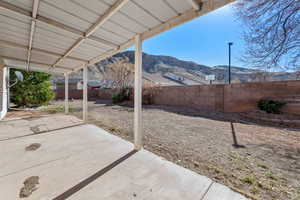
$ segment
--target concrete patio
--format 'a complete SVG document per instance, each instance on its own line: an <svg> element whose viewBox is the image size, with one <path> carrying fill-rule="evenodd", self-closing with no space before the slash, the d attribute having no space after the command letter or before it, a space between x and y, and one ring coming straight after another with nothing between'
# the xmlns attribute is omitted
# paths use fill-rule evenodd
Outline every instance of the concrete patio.
<svg viewBox="0 0 300 200"><path fill-rule="evenodd" d="M20 199L20 191L26 178L37 176L39 183L33 193L24 199L36 200L57 199L178 199L192 200L196 199L211 200L241 200L246 198L224 186L214 182L208 178L178 166L145 150L135 151L133 144L112 135L93 125L85 124L80 120L74 117L65 115L50 115L37 118L27 118L0 122L0 189L1 199L11 200ZM27 148L33 144L40 144L39 148L31 150Z"/></svg>

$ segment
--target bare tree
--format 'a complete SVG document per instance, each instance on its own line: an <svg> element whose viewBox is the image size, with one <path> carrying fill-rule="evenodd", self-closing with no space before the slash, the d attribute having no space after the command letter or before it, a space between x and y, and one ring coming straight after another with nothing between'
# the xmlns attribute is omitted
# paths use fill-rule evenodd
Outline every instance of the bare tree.
<svg viewBox="0 0 300 200"><path fill-rule="evenodd" d="M124 88L131 85L133 83L134 79L134 65L129 62L128 59L115 59L110 63L108 64L107 68L104 73L104 78L107 83L108 88L109 87L116 88Z"/></svg>
<svg viewBox="0 0 300 200"><path fill-rule="evenodd" d="M245 39L247 47L243 60L248 64L252 66L267 69L276 69L281 68L293 70L300 70L300 0L240 0L236 5L238 15L245 25L244 39Z"/></svg>

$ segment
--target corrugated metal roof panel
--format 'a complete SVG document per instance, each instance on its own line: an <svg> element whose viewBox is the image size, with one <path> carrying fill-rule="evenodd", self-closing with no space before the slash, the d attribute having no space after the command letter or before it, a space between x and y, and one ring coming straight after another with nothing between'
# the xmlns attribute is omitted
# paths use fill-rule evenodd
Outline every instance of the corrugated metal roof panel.
<svg viewBox="0 0 300 200"><path fill-rule="evenodd" d="M32 63L31 66L31 70L36 71L52 73L65 73L69 72L69 70L60 68L58 67L54 69L54 67L51 71L50 66L41 64L39 63ZM10 59L5 59L5 62L8 66L13 67L19 69L23 69L23 71L26 67L26 62L18 60Z"/></svg>
<svg viewBox="0 0 300 200"><path fill-rule="evenodd" d="M31 61L34 62L49 64L50 65L54 63L56 59L57 60L59 57L60 56L46 55L42 53L34 52L33 50L31 57Z"/></svg>
<svg viewBox="0 0 300 200"><path fill-rule="evenodd" d="M150 13L161 21L165 21L164 22L177 15L177 13L163 1L161 0L156 0L156 1L154 4L153 1L145 0L134 0L133 2L140 7L141 7L145 10Z"/></svg>
<svg viewBox="0 0 300 200"><path fill-rule="evenodd" d="M72 12L68 12L66 9L72 5L69 0L60 1L65 5L64 7L60 7L56 5L51 0L49 1L42 1L40 2L39 11L38 9L39 14L48 18L54 20L58 21L64 24L78 29L82 31L86 31L92 24L86 19L80 16L79 13Z"/></svg>
<svg viewBox="0 0 300 200"><path fill-rule="evenodd" d="M75 50L69 55L75 57L82 59L89 60L93 58L94 56L93 55L89 55L88 53L80 51L80 52L77 50Z"/></svg>
<svg viewBox="0 0 300 200"><path fill-rule="evenodd" d="M192 7L190 4L188 4L186 0L165 0L167 3L179 13L184 13L184 12L189 10L193 8Z"/></svg>
<svg viewBox="0 0 300 200"><path fill-rule="evenodd" d="M27 51L25 49L21 49L13 47L0 46L0 55L5 57L16 58L24 60L28 59L27 58Z"/></svg>
<svg viewBox="0 0 300 200"><path fill-rule="evenodd" d="M65 59L58 65L61 66L62 66L70 69L71 71L74 67L79 66L84 64L84 62L71 59L65 58L67 59Z"/></svg>
<svg viewBox="0 0 300 200"><path fill-rule="evenodd" d="M41 0L38 7L36 19L32 23L33 4L33 0L1 0L0 5L0 56L5 57L15 56L18 59L27 60L31 28L35 28L32 45L35 50L31 55L31 60L51 66L56 65L77 69L80 65L84 66L88 63L92 64L98 61L123 50L129 47L133 44L135 36L141 34L142 41L201 15L230 3L235 0L204 0L201 10L196 11L188 0L90 0L86 1L78 0ZM74 56L75 60L68 58L68 56ZM41 54L36 51L43 51Z"/></svg>
<svg viewBox="0 0 300 200"><path fill-rule="evenodd" d="M32 0L2 0L4 1L17 6L20 7L21 7L27 10L32 10L32 4L33 6Z"/></svg>

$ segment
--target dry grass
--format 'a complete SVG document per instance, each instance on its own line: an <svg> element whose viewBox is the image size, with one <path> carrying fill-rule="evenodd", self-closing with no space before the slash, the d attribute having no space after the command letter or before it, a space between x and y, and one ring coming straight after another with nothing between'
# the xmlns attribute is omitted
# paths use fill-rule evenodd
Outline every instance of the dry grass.
<svg viewBox="0 0 300 200"><path fill-rule="evenodd" d="M146 149L155 153L177 164L190 169L200 174L205 175L216 181L224 184L254 199L262 199L266 200L277 199L284 200L288 199L295 200L300 200L300 131L251 124L239 123L236 115L231 115L219 113L205 112L200 112L185 108L168 107L160 106L145 106L143 112L143 118L145 138L144 139ZM89 102L89 122L94 124L106 130L127 140L132 141L133 137L133 108L121 106L112 105L108 103L94 102ZM82 104L79 100L71 103L75 110L74 115L81 117L80 109ZM239 146L233 146L233 133L235 133L238 140ZM63 102L57 102L56 105L60 105Z"/></svg>

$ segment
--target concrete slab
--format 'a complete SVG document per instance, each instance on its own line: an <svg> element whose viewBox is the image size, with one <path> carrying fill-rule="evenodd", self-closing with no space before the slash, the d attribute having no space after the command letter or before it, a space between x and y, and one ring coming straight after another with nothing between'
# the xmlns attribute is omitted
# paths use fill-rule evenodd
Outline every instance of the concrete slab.
<svg viewBox="0 0 300 200"><path fill-rule="evenodd" d="M83 123L83 121L73 116L69 116L60 114L54 114L56 115L51 115L43 116L36 118L37 117L31 118L27 118L15 120L4 121L0 121L0 127L1 125L0 134L0 141L2 140L6 140L12 138L19 137L27 135L34 134L46 131L49 131L62 128L65 127L77 125Z"/></svg>
<svg viewBox="0 0 300 200"><path fill-rule="evenodd" d="M211 187L203 199L204 200L246 200L248 199L238 193L233 191L227 187L223 185L217 183L213 183Z"/></svg>
<svg viewBox="0 0 300 200"><path fill-rule="evenodd" d="M0 177L40 165L56 160L58 160L95 149L97 150L104 151L107 149L116 148L118 147L113 145L123 145L128 146L128 151L132 150L131 144L121 140L110 139L110 137L108 136L115 137L92 125L83 125L77 127L69 128L44 134L37 135L5 141L0 141ZM34 143L42 145L35 151L27 151L24 149ZM125 151L120 153L121 155L127 152Z"/></svg>
<svg viewBox="0 0 300 200"><path fill-rule="evenodd" d="M59 131L61 133L49 134L43 134L14 140L16 143L16 153L14 150L13 141L9 141L8 145L0 144L0 153L4 149L5 153L1 153L1 157L6 159L0 161L0 189L1 199L10 200L19 199L19 194L20 190L23 186L23 182L29 177L38 175L40 184L38 189L28 199L33 200L52 199L66 190L113 162L132 150L133 145L116 137L111 135L100 129L91 125L85 125L80 127L76 127ZM33 142L38 142L43 145L34 152L25 152L24 147Z"/></svg>
<svg viewBox="0 0 300 200"><path fill-rule="evenodd" d="M0 123L0 134L7 135L9 139L0 141L0 199L11 200L20 199L19 194L25 180L30 177L35 176L39 177L38 188L25 200L46 200L50 199L61 200L66 198L75 200L88 199L126 200L139 199L152 200L156 199L171 200L192 200L196 199L215 200L230 200L247 199L224 186L214 183L208 178L176 165L144 150L133 152L133 145L128 142L110 134L95 126L85 124L36 135L32 134L28 136L15 138L11 135L22 135L18 133L10 134L2 129L11 125L10 131L15 130L29 133L31 125L44 124L48 128L56 128L68 124L73 124L81 121L70 116L54 115L45 118L33 119L34 123L23 120L12 121L13 126L7 122ZM38 144L39 148L26 150L31 144Z"/></svg>
<svg viewBox="0 0 300 200"><path fill-rule="evenodd" d="M119 165L77 193L73 194L75 195L69 198L73 200L90 199L107 199L111 200L128 199L137 199L154 200L158 199L171 200L191 200L200 199L206 192L212 182L210 179L178 166L159 157L149 152L142 150L132 156L124 162Z"/></svg>

